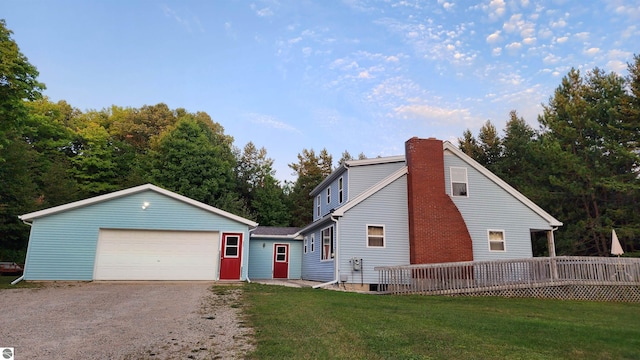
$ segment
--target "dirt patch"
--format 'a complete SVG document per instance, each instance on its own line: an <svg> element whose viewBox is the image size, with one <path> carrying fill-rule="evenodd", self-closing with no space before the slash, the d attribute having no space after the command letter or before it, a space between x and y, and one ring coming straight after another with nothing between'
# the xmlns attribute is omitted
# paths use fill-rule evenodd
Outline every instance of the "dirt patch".
<svg viewBox="0 0 640 360"><path fill-rule="evenodd" d="M241 285L214 286L210 283L187 282L183 283L145 283L51 283L39 289L13 289L0 291L0 306L3 310L0 332L0 347L14 347L17 359L213 359L226 359L241 358L252 349L251 329L243 326L241 311Z"/></svg>

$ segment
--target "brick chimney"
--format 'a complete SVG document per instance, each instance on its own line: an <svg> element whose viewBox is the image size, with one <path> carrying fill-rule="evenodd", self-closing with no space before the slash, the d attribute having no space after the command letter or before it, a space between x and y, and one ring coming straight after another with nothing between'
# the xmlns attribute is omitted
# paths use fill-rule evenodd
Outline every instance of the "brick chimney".
<svg viewBox="0 0 640 360"><path fill-rule="evenodd" d="M410 264L438 263L464 261L473 261L472 241L464 220L456 205L445 191L445 178L443 142L434 138L424 139L414 137L405 142L406 160L408 170L407 181L410 248Z"/></svg>

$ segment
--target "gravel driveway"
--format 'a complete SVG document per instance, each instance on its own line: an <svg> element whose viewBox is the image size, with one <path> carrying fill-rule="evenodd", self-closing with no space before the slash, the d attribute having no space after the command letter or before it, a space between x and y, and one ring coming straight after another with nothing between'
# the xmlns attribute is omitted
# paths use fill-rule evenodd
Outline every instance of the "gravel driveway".
<svg viewBox="0 0 640 360"><path fill-rule="evenodd" d="M41 288L33 289L13 289L0 291L0 307L2 311L0 323L0 347L15 347L15 359L222 359L241 358L252 349L251 329L243 327L240 312L241 305L240 301L241 287L236 285L216 286L212 287L212 283L192 282L170 283L145 282L129 283L50 283Z"/></svg>

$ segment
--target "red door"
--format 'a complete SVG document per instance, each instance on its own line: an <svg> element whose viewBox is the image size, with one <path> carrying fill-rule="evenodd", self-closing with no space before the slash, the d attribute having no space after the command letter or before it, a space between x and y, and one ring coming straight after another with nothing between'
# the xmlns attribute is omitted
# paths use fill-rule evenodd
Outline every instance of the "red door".
<svg viewBox="0 0 640 360"><path fill-rule="evenodd" d="M289 252L289 244L274 244L274 253L273 274L273 278L288 278Z"/></svg>
<svg viewBox="0 0 640 360"><path fill-rule="evenodd" d="M222 239L222 246L220 266L220 280L239 280L240 278L242 247L242 234L238 233L229 233L227 234L223 234Z"/></svg>

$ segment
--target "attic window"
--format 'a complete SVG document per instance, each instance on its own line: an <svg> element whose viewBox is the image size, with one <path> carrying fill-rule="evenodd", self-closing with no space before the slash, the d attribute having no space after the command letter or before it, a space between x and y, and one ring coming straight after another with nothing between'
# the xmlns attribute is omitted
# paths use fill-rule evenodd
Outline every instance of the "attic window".
<svg viewBox="0 0 640 360"><path fill-rule="evenodd" d="M464 197L468 197L468 189L467 168L459 167L451 167L450 170L452 196Z"/></svg>
<svg viewBox="0 0 640 360"><path fill-rule="evenodd" d="M338 187L339 203L341 204L343 201L343 177L340 177L338 183Z"/></svg>
<svg viewBox="0 0 640 360"><path fill-rule="evenodd" d="M327 204L331 203L331 189L329 186L326 190L326 198Z"/></svg>
<svg viewBox="0 0 640 360"><path fill-rule="evenodd" d="M319 194L316 199L316 216L319 217L320 217L321 211L321 206L320 204L321 198Z"/></svg>

